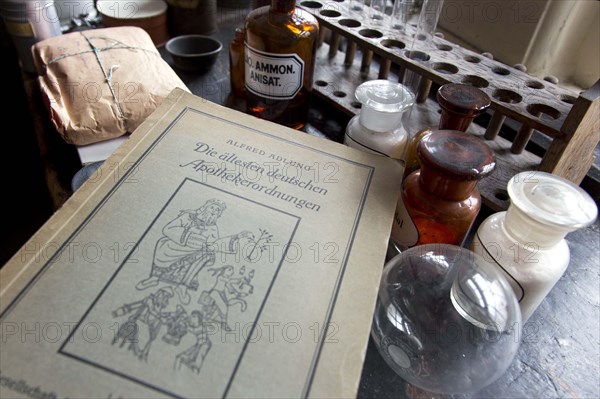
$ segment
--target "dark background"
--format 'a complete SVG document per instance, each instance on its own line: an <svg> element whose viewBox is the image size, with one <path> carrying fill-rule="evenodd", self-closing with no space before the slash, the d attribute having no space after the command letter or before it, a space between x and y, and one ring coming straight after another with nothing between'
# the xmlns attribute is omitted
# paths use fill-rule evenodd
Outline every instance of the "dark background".
<svg viewBox="0 0 600 399"><path fill-rule="evenodd" d="M0 240L0 267L5 264L21 246L52 214L51 202L44 179L42 162L35 137L31 115L29 115L17 53L9 36L5 31L4 24L0 22L1 66L0 75L2 79L4 102L2 113L4 121L0 151L1 180L3 185L2 196L3 219Z"/></svg>

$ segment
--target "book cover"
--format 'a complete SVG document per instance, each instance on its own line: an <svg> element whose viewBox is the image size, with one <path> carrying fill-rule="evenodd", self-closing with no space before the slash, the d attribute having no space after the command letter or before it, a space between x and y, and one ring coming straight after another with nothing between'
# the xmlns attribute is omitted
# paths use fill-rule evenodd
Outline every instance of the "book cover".
<svg viewBox="0 0 600 399"><path fill-rule="evenodd" d="M198 398L233 397L350 397L356 395L401 176L401 167L391 159L370 155L236 112L177 89L0 271L0 397L144 398L165 397Z"/></svg>

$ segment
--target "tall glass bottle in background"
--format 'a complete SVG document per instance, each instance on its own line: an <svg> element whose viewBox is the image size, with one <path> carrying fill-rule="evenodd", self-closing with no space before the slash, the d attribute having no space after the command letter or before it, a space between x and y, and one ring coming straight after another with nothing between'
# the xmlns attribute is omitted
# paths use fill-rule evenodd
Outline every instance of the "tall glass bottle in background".
<svg viewBox="0 0 600 399"><path fill-rule="evenodd" d="M271 6L256 9L248 15L245 25L245 79L247 106L247 112L255 116L298 129L305 125L308 117L309 99L312 87L319 28L317 21L310 13L295 7L296 0L272 0Z"/></svg>
<svg viewBox="0 0 600 399"><path fill-rule="evenodd" d="M370 22L376 24L381 24L384 18L386 9L387 0L371 0L370 5L369 14Z"/></svg>
<svg viewBox="0 0 600 399"><path fill-rule="evenodd" d="M422 65L428 65L430 56L424 52L415 50L415 45L417 41L424 41L431 42L435 33L443 5L443 0L396 0L392 12L390 28L403 30L414 38L408 45L406 54L408 58L419 61ZM413 93L417 94L422 81L422 75L406 69L402 80L402 84L411 89ZM418 14L415 25L415 15L418 10Z"/></svg>
<svg viewBox="0 0 600 399"><path fill-rule="evenodd" d="M232 95L237 98L243 98L245 94L245 81L244 77L245 73L244 52L244 29L240 27L235 29L234 37L229 46L230 76Z"/></svg>
<svg viewBox="0 0 600 399"><path fill-rule="evenodd" d="M434 36L441 13L443 5L443 0L423 0L417 27L417 33L414 39L422 41L427 40L431 40Z"/></svg>
<svg viewBox="0 0 600 399"><path fill-rule="evenodd" d="M489 96L479 89L475 87L462 84L457 84L452 83L441 86L437 93L437 99L442 111L439 124L439 130L449 130L466 131L473 119L482 113L490 106L491 102ZM417 148L418 144L423 138L431 133L431 129L427 128L418 132L410 141L407 147L405 158L406 161L404 175L405 179L411 173L419 169L419 161L417 155Z"/></svg>
<svg viewBox="0 0 600 399"><path fill-rule="evenodd" d="M391 28L395 29L406 30L407 26L410 25L417 27L418 26L419 14L420 10L417 5L416 0L395 0L394 3L391 16L392 24Z"/></svg>

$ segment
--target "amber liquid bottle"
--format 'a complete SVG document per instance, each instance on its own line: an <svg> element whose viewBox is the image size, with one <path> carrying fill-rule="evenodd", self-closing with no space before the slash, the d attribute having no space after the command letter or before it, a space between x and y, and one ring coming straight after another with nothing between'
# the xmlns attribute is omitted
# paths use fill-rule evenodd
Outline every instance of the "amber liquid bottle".
<svg viewBox="0 0 600 399"><path fill-rule="evenodd" d="M245 72L244 53L244 32L243 28L236 28L234 38L230 44L229 47L230 75L231 89L233 96L237 98L243 98L245 94L245 81L244 76Z"/></svg>
<svg viewBox="0 0 600 399"><path fill-rule="evenodd" d="M441 243L461 245L481 207L481 198L476 185L479 180L493 172L495 165L495 157L493 151L480 139L467 133L451 130L434 131L419 142L417 152L421 169L409 175L402 184L401 200L398 204L392 230L392 239L397 249L402 250L419 245L433 243Z"/></svg>
<svg viewBox="0 0 600 399"><path fill-rule="evenodd" d="M312 87L319 28L317 21L310 13L295 7L295 1L285 0L272 0L270 7L261 7L251 12L246 19L245 28L245 78L247 110L252 115L290 127L300 129L306 124Z"/></svg>
<svg viewBox="0 0 600 399"><path fill-rule="evenodd" d="M462 84L456 84L452 83L441 86L436 95L438 103L442 110L438 130L449 130L466 131L473 119L482 113L490 106L491 102L489 96L482 91L475 87ZM405 165L404 178L419 169L419 163L417 155L417 148L419 141L432 132L432 129L424 129L417 133L410 141L407 147L405 158Z"/></svg>

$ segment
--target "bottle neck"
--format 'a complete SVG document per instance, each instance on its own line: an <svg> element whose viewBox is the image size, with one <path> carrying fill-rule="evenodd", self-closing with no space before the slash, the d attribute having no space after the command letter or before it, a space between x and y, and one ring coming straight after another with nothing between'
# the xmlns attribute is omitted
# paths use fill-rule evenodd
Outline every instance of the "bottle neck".
<svg viewBox="0 0 600 399"><path fill-rule="evenodd" d="M439 130L451 130L466 131L473 119L479 115L489 107L491 103L489 96L476 87L460 84L451 83L441 86L436 95L439 104L442 109L442 113L439 126Z"/></svg>
<svg viewBox="0 0 600 399"><path fill-rule="evenodd" d="M288 14L293 12L295 8L296 2L295 0L272 0L271 3L271 10L272 12L283 13L288 13Z"/></svg>
<svg viewBox="0 0 600 399"><path fill-rule="evenodd" d="M401 126L403 113L399 112L392 113L388 112L381 112L364 105L359 114L359 120L361 125L370 130L383 133L388 132L392 132L396 129Z"/></svg>
<svg viewBox="0 0 600 399"><path fill-rule="evenodd" d="M533 219L516 207L511 205L508 209L503 223L506 232L519 242L523 244L532 243L540 247L545 248L552 247L561 242L569 231L568 229L543 224Z"/></svg>
<svg viewBox="0 0 600 399"><path fill-rule="evenodd" d="M461 201L466 199L475 193L478 193L476 189L477 180L460 180L448 178L437 173L424 165L422 165L420 172L420 183L423 189L440 198L452 201Z"/></svg>
<svg viewBox="0 0 600 399"><path fill-rule="evenodd" d="M450 130L437 130L426 136L418 143L417 153L421 166L421 185L424 189L437 196L447 200L460 201L465 200L473 195L479 195L476 186L478 181L491 173L495 166L495 158L491 149L475 136L460 131Z"/></svg>
<svg viewBox="0 0 600 399"><path fill-rule="evenodd" d="M439 128L441 130L456 130L465 132L473 120L475 115L469 115L461 114L449 111L443 109L440 119Z"/></svg>

